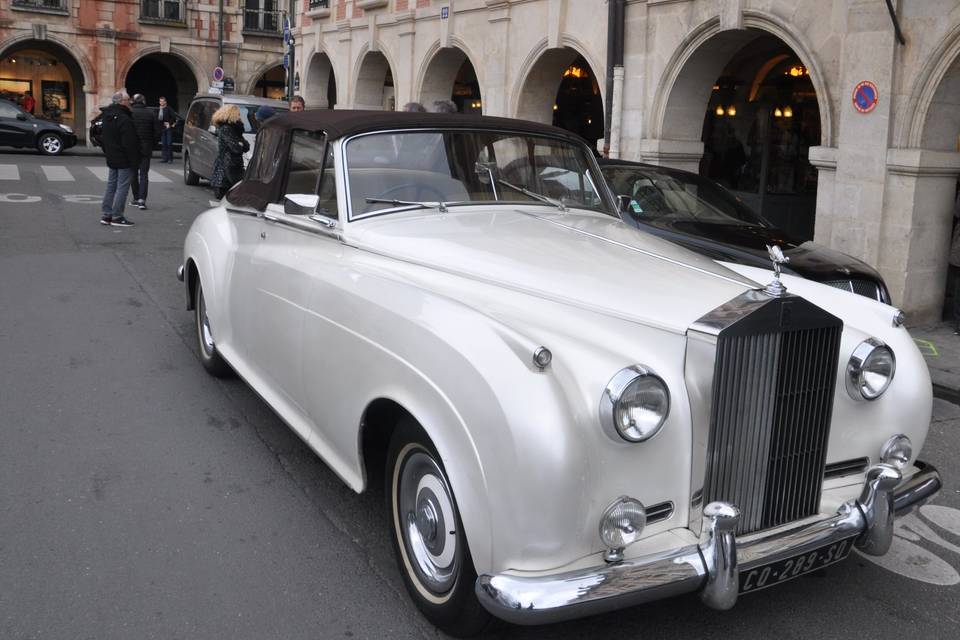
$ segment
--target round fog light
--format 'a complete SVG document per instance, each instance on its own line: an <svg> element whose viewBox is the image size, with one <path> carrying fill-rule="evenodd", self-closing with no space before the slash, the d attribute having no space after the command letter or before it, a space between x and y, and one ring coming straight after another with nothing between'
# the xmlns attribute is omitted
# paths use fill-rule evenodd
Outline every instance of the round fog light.
<svg viewBox="0 0 960 640"><path fill-rule="evenodd" d="M622 550L627 546L637 541L646 523L646 514L644 505L638 500L626 496L622 496L609 505L605 510L600 520L599 532L602 542L609 549L606 558L608 562L618 561L622 559Z"/></svg>
<svg viewBox="0 0 960 640"><path fill-rule="evenodd" d="M912 443L907 435L899 434L888 439L881 449L881 462L889 464L902 471L906 468L912 456Z"/></svg>

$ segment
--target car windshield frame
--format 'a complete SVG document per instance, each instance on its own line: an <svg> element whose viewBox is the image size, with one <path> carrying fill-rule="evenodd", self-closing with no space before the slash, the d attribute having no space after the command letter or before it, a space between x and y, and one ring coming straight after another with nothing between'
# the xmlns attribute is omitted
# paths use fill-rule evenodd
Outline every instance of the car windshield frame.
<svg viewBox="0 0 960 640"><path fill-rule="evenodd" d="M547 133L532 133L528 131L482 127L443 127L429 127L386 129L358 133L340 140L338 155L344 182L344 196L347 210L346 221L357 221L379 216L426 208L438 208L445 211L447 206L486 205L529 205L553 207L560 211L575 208L602 214L619 219L613 199L594 156L585 145L561 136L552 136ZM354 208L354 182L351 178L349 155L350 144L360 139L376 136L423 134L441 134L494 136L499 139L524 138L543 141L553 145L569 146L575 152L569 157L577 159L583 168L584 188L590 187L598 203L593 207L568 200L555 199L546 194L533 194L524 196L528 199L473 199L465 200L453 198L449 201L439 201L435 198L428 198L421 202L412 202L410 198L397 198L398 205L371 211L356 212ZM508 179L495 178L499 189L515 192L515 188ZM358 194L365 198L376 198L378 194ZM538 167L535 159L533 169L545 170L551 167ZM399 200L408 200L407 204L399 204Z"/></svg>
<svg viewBox="0 0 960 640"><path fill-rule="evenodd" d="M682 185L693 185L699 190L696 195L685 190L687 195L711 209L711 215L701 217L687 210L677 210L674 206L671 212L645 216L643 212L638 215L631 213L630 217L638 223L655 225L657 221L663 220L750 227L773 228L774 226L757 212L744 203L726 188L698 174L671 170L667 168L639 166L609 162L601 165L601 171L617 172L622 171L651 181L666 179L678 182ZM603 174L612 192L619 194L614 181ZM717 204L727 205L736 212L732 215L718 208ZM712 192L706 195L717 197L706 198L698 192L702 187ZM621 194L629 197L634 201L634 194ZM673 204L665 200L665 204L669 206Z"/></svg>

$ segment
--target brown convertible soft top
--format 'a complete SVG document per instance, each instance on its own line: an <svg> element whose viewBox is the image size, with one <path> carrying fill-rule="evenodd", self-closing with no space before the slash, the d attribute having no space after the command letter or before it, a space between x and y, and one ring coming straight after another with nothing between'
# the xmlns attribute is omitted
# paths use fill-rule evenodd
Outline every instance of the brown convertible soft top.
<svg viewBox="0 0 960 640"><path fill-rule="evenodd" d="M263 129L304 130L314 132L322 132L331 140L359 133L396 129L436 128L453 129L459 128L472 129L491 129L562 137L581 142L582 138L560 128L523 120L453 113L427 113L357 110L335 110L323 109L295 113L289 112L276 115L264 123Z"/></svg>
<svg viewBox="0 0 960 640"><path fill-rule="evenodd" d="M262 211L269 202L278 202L284 185L286 164L289 145L294 131L321 133L331 140L362 133L403 129L446 129L488 130L559 137L582 145L585 141L575 134L553 126L522 120L454 113L423 113L361 110L325 110L281 113L266 120L258 133L252 160L246 169L244 179L228 193L227 200L235 205L252 207Z"/></svg>

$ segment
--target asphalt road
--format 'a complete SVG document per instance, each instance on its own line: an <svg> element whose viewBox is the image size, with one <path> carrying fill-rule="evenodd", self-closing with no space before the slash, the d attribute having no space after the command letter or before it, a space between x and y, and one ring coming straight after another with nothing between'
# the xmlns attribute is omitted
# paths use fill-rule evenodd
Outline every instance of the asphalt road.
<svg viewBox="0 0 960 640"><path fill-rule="evenodd" d="M0 639L225 638L419 638L440 636L407 600L392 557L380 491L357 497L239 380L218 381L207 376L194 355L191 317L175 274L186 229L211 198L206 188L183 186L179 165L154 164L155 175L147 211L127 210L136 227L121 229L98 225L102 158L77 152L53 159L22 153L0 152L0 551ZM712 612L690 596L566 624L535 628L504 627L497 635L506 638L713 638L956 637L960 616L960 494L957 490L960 408L939 400L924 457L939 467L947 482L934 507L904 523L885 567L856 554L842 564L741 599L731 612Z"/></svg>

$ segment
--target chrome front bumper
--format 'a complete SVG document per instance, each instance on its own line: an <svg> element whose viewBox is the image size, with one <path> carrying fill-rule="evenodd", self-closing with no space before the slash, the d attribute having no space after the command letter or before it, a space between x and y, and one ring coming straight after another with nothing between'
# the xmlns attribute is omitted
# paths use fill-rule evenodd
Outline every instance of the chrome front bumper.
<svg viewBox="0 0 960 640"><path fill-rule="evenodd" d="M479 576L475 592L483 606L495 616L516 624L542 624L582 617L699 590L703 602L714 609L730 609L736 602L739 590L739 570L791 557L852 537L857 537L856 545L863 553L884 555L892 544L894 515L903 515L930 499L941 487L940 477L934 466L917 461L915 465L918 471L905 482L898 470L886 464L877 464L868 470L866 483L860 498L843 504L835 515L824 518L805 521L767 533L752 534L738 541L734 534L739 516L736 506L715 501L704 508L704 533L700 543L665 552L572 572L540 577L523 577L505 574Z"/></svg>

